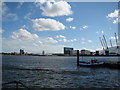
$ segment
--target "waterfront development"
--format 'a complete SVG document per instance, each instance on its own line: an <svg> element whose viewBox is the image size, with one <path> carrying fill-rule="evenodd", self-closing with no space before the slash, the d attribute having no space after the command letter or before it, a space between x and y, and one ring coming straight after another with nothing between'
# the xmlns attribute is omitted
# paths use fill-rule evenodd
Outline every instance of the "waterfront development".
<svg viewBox="0 0 120 90"><path fill-rule="evenodd" d="M2 16L2 27L0 30L0 37L1 35L0 42L2 43L0 53L0 57L2 62L0 62L2 67L2 80L0 81L2 86L2 90L10 89L17 88L15 89L24 88L30 90L36 89L40 90L44 88L45 89L56 89L60 88L69 89L74 89L78 88L78 90L85 89L92 89L90 90L101 88L99 89L107 88L111 89L116 89L120 90L120 76L119 78L120 70L120 32L119 25L120 23L119 18L120 6L120 2L68 2L64 0L35 0L35 2L22 2L1 2L2 12L1 10Z"/></svg>
<svg viewBox="0 0 120 90"><path fill-rule="evenodd" d="M2 78L2 82L4 83L12 81L19 81L26 85L27 87L32 88L92 88L115 88L119 89L120 87L120 79L119 75L120 73L120 69L101 68L83 67L78 67L76 61L77 63L76 57L55 56L54 56L3 56L2 59L2 66L3 68L2 73L3 77ZM102 61L109 62L115 62L119 61L119 57L84 57L84 60L87 61L94 58L98 59ZM5 87L13 88L16 86L13 84L9 84L11 85L5 85L2 87L6 88ZM80 57L80 60L82 60L82 57Z"/></svg>

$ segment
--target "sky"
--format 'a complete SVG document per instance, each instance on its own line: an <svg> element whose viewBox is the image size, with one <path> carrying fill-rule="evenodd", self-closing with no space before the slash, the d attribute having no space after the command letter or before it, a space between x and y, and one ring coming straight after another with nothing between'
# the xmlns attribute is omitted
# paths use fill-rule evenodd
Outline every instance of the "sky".
<svg viewBox="0 0 120 90"><path fill-rule="evenodd" d="M2 52L19 52L20 48L25 50L25 52L36 53L40 53L44 50L47 53L62 53L63 51L63 47L72 47L75 49L87 49L92 51L99 50L102 48L99 38L100 36L102 39L104 34L107 40L108 46L110 46L109 40L111 39L112 42L114 46L116 45L115 40L115 34L116 32L118 36L118 23L120 22L118 19L118 3L116 2L74 2L58 1L50 0L53 1L47 0L39 0L36 2L6 2L2 3L2 11L0 11L2 14L2 27L0 31L0 35L2 35L1 39L2 41Z"/></svg>

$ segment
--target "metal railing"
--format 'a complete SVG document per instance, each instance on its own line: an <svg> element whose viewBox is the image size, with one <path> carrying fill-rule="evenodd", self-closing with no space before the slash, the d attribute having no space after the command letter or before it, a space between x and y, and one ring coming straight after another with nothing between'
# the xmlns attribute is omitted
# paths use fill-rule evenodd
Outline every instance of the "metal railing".
<svg viewBox="0 0 120 90"><path fill-rule="evenodd" d="M27 89L28 90L30 90L30 88L29 88L21 82L19 81L10 81L12 82L2 83L2 87L3 86L10 84L16 84L16 89L20 88L19 87L19 85L20 85Z"/></svg>

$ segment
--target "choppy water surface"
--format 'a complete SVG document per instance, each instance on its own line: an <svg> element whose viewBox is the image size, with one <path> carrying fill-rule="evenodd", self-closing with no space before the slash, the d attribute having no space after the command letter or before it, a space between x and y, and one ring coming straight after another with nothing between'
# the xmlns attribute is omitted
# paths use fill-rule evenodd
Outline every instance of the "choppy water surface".
<svg viewBox="0 0 120 90"><path fill-rule="evenodd" d="M17 80L16 81L20 80L22 82L27 86L30 87L49 88L90 88L120 88L120 77L119 79L120 70L115 69L103 68L99 68L81 67L77 67L76 58L76 57L49 56L3 56L2 58L2 62L3 68L2 75L3 82L13 81ZM106 61L117 61L120 59L117 57L97 57L95 58L101 60ZM93 59L93 57L85 57L82 59L87 60Z"/></svg>

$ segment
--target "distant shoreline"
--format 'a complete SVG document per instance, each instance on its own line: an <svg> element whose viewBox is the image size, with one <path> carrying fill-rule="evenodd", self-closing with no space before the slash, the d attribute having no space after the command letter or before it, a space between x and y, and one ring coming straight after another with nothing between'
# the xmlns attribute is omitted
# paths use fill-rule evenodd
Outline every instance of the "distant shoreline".
<svg viewBox="0 0 120 90"><path fill-rule="evenodd" d="M70 57L74 57L72 56L76 57L76 55L0 55L1 56L59 56ZM116 57L120 57L120 55L78 55L81 57L114 57L112 56Z"/></svg>

